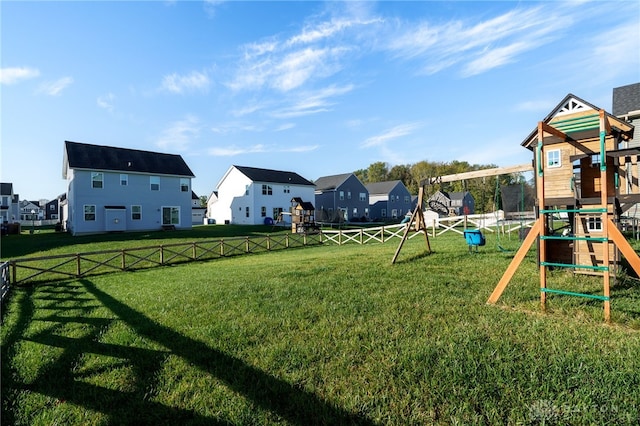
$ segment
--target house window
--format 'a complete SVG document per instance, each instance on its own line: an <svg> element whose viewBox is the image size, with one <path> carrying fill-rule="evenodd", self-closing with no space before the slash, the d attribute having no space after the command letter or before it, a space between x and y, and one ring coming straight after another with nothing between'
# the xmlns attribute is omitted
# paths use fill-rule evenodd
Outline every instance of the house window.
<svg viewBox="0 0 640 426"><path fill-rule="evenodd" d="M348 191L347 194L347 199L351 199L351 191Z"/></svg>
<svg viewBox="0 0 640 426"><path fill-rule="evenodd" d="M368 218L369 216L369 208L365 208L364 210L365 214L365 217Z"/></svg>
<svg viewBox="0 0 640 426"><path fill-rule="evenodd" d="M398 215L398 210L396 209L392 209L392 217L393 219L397 219Z"/></svg>
<svg viewBox="0 0 640 426"><path fill-rule="evenodd" d="M360 192L359 195L359 200L362 201L366 201L366 193L362 192Z"/></svg>
<svg viewBox="0 0 640 426"><path fill-rule="evenodd" d="M358 216L358 211L357 207L354 207L352 212L352 216L353 218L357 218Z"/></svg>
<svg viewBox="0 0 640 426"><path fill-rule="evenodd" d="M386 209L381 209L381 217L384 218L387 216L387 212Z"/></svg>
<svg viewBox="0 0 640 426"><path fill-rule="evenodd" d="M248 219L250 216L250 209L248 205L245 209L245 215Z"/></svg>
<svg viewBox="0 0 640 426"><path fill-rule="evenodd" d="M188 192L189 190L189 179L185 178L181 178L180 181L180 191L183 192Z"/></svg>
<svg viewBox="0 0 640 426"><path fill-rule="evenodd" d="M104 173L100 172L92 172L91 175L92 188L103 188Z"/></svg>
<svg viewBox="0 0 640 426"><path fill-rule="evenodd" d="M263 184L262 187L262 195L272 195L273 191L271 186L269 185Z"/></svg>
<svg viewBox="0 0 640 426"><path fill-rule="evenodd" d="M273 208L273 218L275 219L279 218L281 213L282 213L283 209L281 208Z"/></svg>
<svg viewBox="0 0 640 426"><path fill-rule="evenodd" d="M150 176L150 189L153 191L159 191L160 189L160 177L158 176Z"/></svg>
<svg viewBox="0 0 640 426"><path fill-rule="evenodd" d="M595 154L591 155L591 166L594 167L599 167L601 162L601 158L600 154Z"/></svg>
<svg viewBox="0 0 640 426"><path fill-rule="evenodd" d="M180 225L180 207L162 207L162 225Z"/></svg>
<svg viewBox="0 0 640 426"><path fill-rule="evenodd" d="M51 204L49 207L50 212L51 211L55 211L56 208L55 205Z"/></svg>
<svg viewBox="0 0 640 426"><path fill-rule="evenodd" d="M288 194L289 192L290 194L290 187L289 185L285 185L284 188L284 193Z"/></svg>
<svg viewBox="0 0 640 426"><path fill-rule="evenodd" d="M126 174L120 174L120 185L123 186L127 186L128 184L128 175Z"/></svg>
<svg viewBox="0 0 640 426"><path fill-rule="evenodd" d="M261 217L266 217L266 214L267 210L266 206L262 206L261 209Z"/></svg>
<svg viewBox="0 0 640 426"><path fill-rule="evenodd" d="M131 208L131 216L132 220L141 220L141 206L139 205L132 205Z"/></svg>
<svg viewBox="0 0 640 426"><path fill-rule="evenodd" d="M404 199L405 204L409 204L411 200L411 197L409 196L405 196Z"/></svg>
<svg viewBox="0 0 640 426"><path fill-rule="evenodd" d="M552 150L547 152L547 166L550 168L557 168L561 166L561 151L559 150Z"/></svg>
<svg viewBox="0 0 640 426"><path fill-rule="evenodd" d="M96 206L94 205L84 205L83 209L84 211L84 220L87 221L95 221L96 219Z"/></svg>
<svg viewBox="0 0 640 426"><path fill-rule="evenodd" d="M339 198L340 200L344 200L345 194L344 196L344 191L339 191Z"/></svg>
<svg viewBox="0 0 640 426"><path fill-rule="evenodd" d="M600 217L588 217L587 227L589 231L602 231L602 221Z"/></svg>

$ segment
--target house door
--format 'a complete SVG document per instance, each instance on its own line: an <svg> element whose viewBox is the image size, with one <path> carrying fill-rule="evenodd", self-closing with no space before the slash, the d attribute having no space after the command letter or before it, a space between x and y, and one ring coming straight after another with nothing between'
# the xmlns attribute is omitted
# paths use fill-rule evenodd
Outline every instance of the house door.
<svg viewBox="0 0 640 426"><path fill-rule="evenodd" d="M109 232L120 231L126 231L126 208L122 207L123 208L105 208L105 231Z"/></svg>

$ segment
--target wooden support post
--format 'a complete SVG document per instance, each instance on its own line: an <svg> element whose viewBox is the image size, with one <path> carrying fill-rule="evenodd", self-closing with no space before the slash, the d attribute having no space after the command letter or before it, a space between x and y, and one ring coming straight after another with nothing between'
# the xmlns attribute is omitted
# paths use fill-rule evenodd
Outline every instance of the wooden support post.
<svg viewBox="0 0 640 426"><path fill-rule="evenodd" d="M487 303L491 304L495 304L509 283L516 271L518 267L528 252L531 246L538 236L542 227L542 218L539 217L527 235L499 282L490 296Z"/></svg>
<svg viewBox="0 0 640 426"><path fill-rule="evenodd" d="M541 211L545 209L544 173L545 165L544 157L545 153L544 146L544 133L545 125L541 120L538 124L538 155L536 159L536 183L538 207ZM546 292L541 290L547 288L547 270L543 263L547 260L546 249L546 240L540 237L539 244L538 258L539 266L540 288L540 302L542 310L546 309ZM546 235L546 215L539 213L538 220L539 224L539 228L538 232L540 236Z"/></svg>
<svg viewBox="0 0 640 426"><path fill-rule="evenodd" d="M600 172L601 190L601 206L604 210L601 217L602 229L603 235L609 238L608 201L608 186L606 160L606 137L607 131L605 121L605 114L604 110L599 110L600 132L600 144L601 150L600 154L601 162ZM603 249L602 253L603 265L607 267L603 275L603 292L606 299L604 301L604 320L610 322L610 269L609 242L602 242Z"/></svg>
<svg viewBox="0 0 640 426"><path fill-rule="evenodd" d="M407 224L401 241L392 259L392 264L395 262L408 235L415 220L415 229L417 232L422 231L424 234L427 246L428 252L431 253L431 249L429 239L424 217L422 210L424 194L424 188L422 185L419 189L418 199L416 206L411 216L410 220Z"/></svg>

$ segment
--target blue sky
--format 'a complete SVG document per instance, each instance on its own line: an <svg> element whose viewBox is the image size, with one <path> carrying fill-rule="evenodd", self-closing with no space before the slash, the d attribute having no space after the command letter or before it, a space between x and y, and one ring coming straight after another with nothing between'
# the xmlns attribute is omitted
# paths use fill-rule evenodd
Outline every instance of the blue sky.
<svg viewBox="0 0 640 426"><path fill-rule="evenodd" d="M193 190L199 195L209 195L231 164L295 171L311 181L322 176L355 171L379 161L395 164L412 164L423 160L441 162L459 161L506 166L529 162L532 155L519 144L569 92L610 111L613 88L640 81L640 1L508 2L270 2L220 1L58 2L2 1L0 5L1 27L1 180L12 183L22 199L50 199L66 191L61 169L64 140L181 154L194 173Z"/></svg>

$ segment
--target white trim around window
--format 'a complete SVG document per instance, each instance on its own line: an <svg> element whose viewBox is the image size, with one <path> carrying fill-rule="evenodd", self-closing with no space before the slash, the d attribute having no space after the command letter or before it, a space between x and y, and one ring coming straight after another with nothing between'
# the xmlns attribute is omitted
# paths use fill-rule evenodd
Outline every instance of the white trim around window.
<svg viewBox="0 0 640 426"><path fill-rule="evenodd" d="M83 207L84 221L95 221L96 219L96 205L84 205Z"/></svg>
<svg viewBox="0 0 640 426"><path fill-rule="evenodd" d="M180 206L163 206L161 210L162 210L162 225L180 225Z"/></svg>

